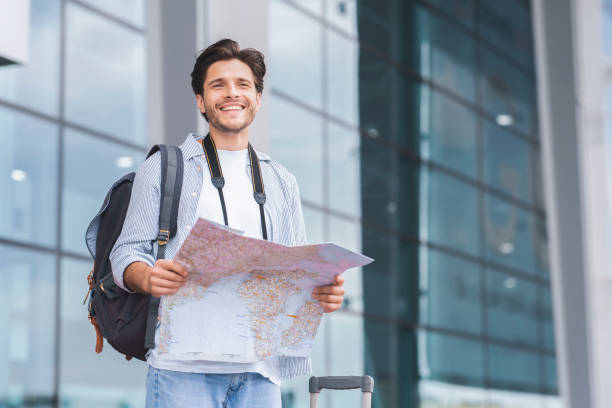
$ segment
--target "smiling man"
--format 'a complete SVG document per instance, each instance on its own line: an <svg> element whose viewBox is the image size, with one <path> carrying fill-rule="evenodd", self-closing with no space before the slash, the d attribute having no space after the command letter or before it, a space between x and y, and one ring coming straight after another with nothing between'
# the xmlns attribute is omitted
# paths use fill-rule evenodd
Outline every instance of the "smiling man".
<svg viewBox="0 0 612 408"><path fill-rule="evenodd" d="M262 153L256 152L265 189L265 203L255 202L253 184L255 175L249 154L249 128L261 104L265 67L263 53L253 49L241 49L235 41L224 39L210 46L198 56L191 77L198 108L209 123L210 133L206 138L191 133L181 146L184 162L183 188L179 205L177 235L167 243L165 260L156 261L159 209L160 171L161 162L159 152L150 157L137 171L128 210L121 233L110 255L115 283L124 289L158 296L175 294L187 279L187 271L172 260L198 218L205 218L245 232L245 236L266 239L289 246L307 244L298 188L294 175ZM159 358L155 348L148 352L147 407L281 407L280 381L310 373L310 358L277 356L253 363L245 363ZM312 296L319 301L325 312L331 312L340 308L344 296L343 279L340 275L332 285L316 288ZM213 185L210 165L204 153L206 146L216 152L225 182L221 187ZM201 316L200 324L206 324L207 316Z"/></svg>

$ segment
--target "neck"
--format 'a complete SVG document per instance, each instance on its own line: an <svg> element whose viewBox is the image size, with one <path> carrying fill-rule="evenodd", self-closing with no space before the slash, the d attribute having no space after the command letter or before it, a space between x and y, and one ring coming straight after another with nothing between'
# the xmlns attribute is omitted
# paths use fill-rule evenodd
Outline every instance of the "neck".
<svg viewBox="0 0 612 408"><path fill-rule="evenodd" d="M247 149L248 145L248 127L237 133L229 132L224 132L217 129L211 126L209 130L210 135L214 142L217 149L220 150L224 150L235 151Z"/></svg>

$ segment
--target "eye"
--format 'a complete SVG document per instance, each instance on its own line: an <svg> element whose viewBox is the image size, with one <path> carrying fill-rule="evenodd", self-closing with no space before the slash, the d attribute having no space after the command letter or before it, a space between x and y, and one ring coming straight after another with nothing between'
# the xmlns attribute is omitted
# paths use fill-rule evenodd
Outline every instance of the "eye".
<svg viewBox="0 0 612 408"><path fill-rule="evenodd" d="M213 85L213 88L221 88L222 86L222 84L218 83L217 83Z"/></svg>
<svg viewBox="0 0 612 408"><path fill-rule="evenodd" d="M246 82L244 82L240 84L240 86L246 88L250 87L250 84Z"/></svg>

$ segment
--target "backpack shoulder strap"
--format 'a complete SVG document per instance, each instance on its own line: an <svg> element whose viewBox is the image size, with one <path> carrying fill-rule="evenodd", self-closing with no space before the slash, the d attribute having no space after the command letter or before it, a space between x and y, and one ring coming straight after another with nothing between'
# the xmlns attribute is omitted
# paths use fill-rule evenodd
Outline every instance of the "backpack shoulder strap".
<svg viewBox="0 0 612 408"><path fill-rule="evenodd" d="M153 147L150 151L148 157L158 151L161 153L161 176L159 218L158 248L157 259L164 259L166 246L170 238L176 236L177 228L178 209L180 200L183 178L183 159L180 147L160 144ZM157 324L158 310L160 298L151 296L148 312L145 339L145 348L149 349L155 346L154 339L155 329Z"/></svg>

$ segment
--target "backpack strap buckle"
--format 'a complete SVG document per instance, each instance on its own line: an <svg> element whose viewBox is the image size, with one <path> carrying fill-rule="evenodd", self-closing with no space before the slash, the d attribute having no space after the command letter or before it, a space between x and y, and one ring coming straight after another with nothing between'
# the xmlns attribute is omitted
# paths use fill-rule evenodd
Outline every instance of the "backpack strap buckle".
<svg viewBox="0 0 612 408"><path fill-rule="evenodd" d="M170 233L169 230L160 230L157 239L158 243L161 247L161 245L166 245L168 242L170 237Z"/></svg>

